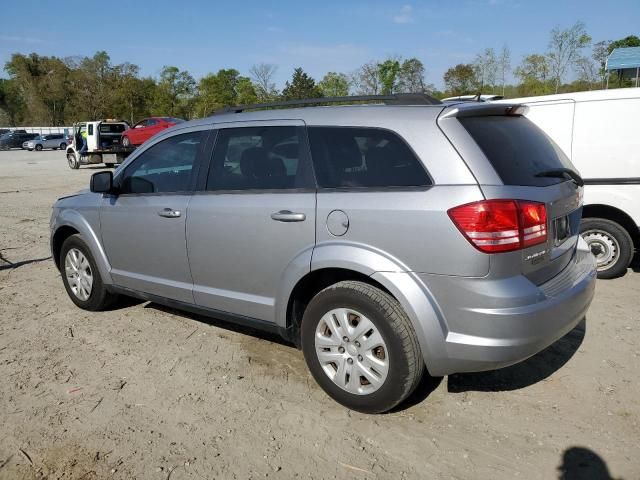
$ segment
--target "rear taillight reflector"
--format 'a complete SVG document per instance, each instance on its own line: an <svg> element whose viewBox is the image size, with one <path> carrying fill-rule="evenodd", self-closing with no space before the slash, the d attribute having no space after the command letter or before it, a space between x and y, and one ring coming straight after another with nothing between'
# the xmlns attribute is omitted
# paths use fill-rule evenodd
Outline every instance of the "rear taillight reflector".
<svg viewBox="0 0 640 480"><path fill-rule="evenodd" d="M507 252L546 242L547 238L546 207L544 203L516 200L486 200L463 205L451 209L447 212L454 223L472 245L481 251L488 253Z"/></svg>

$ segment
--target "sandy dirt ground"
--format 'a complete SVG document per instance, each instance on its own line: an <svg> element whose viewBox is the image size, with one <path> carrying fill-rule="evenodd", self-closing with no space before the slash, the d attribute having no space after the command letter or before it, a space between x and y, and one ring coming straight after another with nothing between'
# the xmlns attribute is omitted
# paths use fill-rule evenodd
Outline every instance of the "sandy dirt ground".
<svg viewBox="0 0 640 480"><path fill-rule="evenodd" d="M13 151L0 154L0 479L203 479L268 478L467 479L640 478L640 273L631 272L621 279L598 282L596 298L584 323L548 349L523 363L500 371L425 379L418 392L392 414L371 416L354 413L334 403L316 385L306 369L301 352L277 338L210 319L173 311L148 303L130 302L110 312L89 313L76 308L66 295L60 276L49 256L48 225L51 207L56 198L87 187L89 178L98 168L69 169L61 152Z"/></svg>

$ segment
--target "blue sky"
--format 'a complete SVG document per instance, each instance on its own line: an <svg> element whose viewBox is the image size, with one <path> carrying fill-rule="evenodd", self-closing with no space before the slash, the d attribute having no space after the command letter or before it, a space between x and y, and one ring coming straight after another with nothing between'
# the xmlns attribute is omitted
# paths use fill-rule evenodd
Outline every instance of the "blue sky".
<svg viewBox="0 0 640 480"><path fill-rule="evenodd" d="M593 40L617 39L630 34L640 35L640 0L612 0L608 2L587 0L467 0L398 2L325 0L321 2L295 1L152 1L93 2L89 0L55 2L56 9L47 2L22 0L3 4L3 18L12 20L0 22L0 64L4 64L14 52L61 56L92 55L99 50L107 50L114 63L131 62L140 65L144 75L156 76L163 65L174 65L190 71L196 78L219 69L234 67L246 75L251 64L263 62L279 65L276 80L280 87L291 74L294 67L300 66L318 80L327 71L351 72L364 62L392 55L418 58L426 65L428 82L442 86L442 75L447 68L458 63L471 61L476 53L489 46L499 50L506 42L511 49L513 66L518 63L524 54L545 51L551 29L556 26L568 27L578 20L584 21Z"/></svg>

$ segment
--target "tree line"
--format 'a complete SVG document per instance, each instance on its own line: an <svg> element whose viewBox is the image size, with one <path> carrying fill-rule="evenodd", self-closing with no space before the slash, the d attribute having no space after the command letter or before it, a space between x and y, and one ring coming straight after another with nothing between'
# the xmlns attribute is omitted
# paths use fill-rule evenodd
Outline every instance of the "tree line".
<svg viewBox="0 0 640 480"><path fill-rule="evenodd" d="M328 72L318 81L298 67L280 91L274 80L278 66L265 63L253 65L245 76L232 67L208 74L197 80L189 72L173 66L164 66L157 78L141 76L139 66L131 63L113 64L107 52L101 51L90 57L60 57L15 53L4 66L9 78L0 80L0 125L17 125L34 124L58 126L89 119L121 118L133 123L147 116L170 116L188 119L206 116L224 106L306 98L401 93L428 93L439 98L470 93L502 94L508 97L536 95L601 88L605 81L605 61L612 48L640 45L640 38L632 35L616 41L601 41L593 44L582 23L578 22L570 28L552 30L547 52L527 54L512 71L510 50L506 44L498 53L492 48L486 48L476 55L472 63L455 65L446 71L443 78L446 90L440 91L425 81L425 66L419 59L396 56L368 62L349 73ZM619 77L611 86L626 86L625 80ZM519 81L515 84L507 84L511 73ZM575 80L566 82L570 74Z"/></svg>

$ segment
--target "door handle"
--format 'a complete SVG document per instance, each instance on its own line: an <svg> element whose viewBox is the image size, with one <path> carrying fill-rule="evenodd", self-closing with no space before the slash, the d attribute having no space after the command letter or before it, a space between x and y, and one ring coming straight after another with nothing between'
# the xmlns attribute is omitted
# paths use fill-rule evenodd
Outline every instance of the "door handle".
<svg viewBox="0 0 640 480"><path fill-rule="evenodd" d="M164 208L164 209L158 212L158 215L162 217L169 218L177 218L181 216L181 212L180 211L169 208Z"/></svg>
<svg viewBox="0 0 640 480"><path fill-rule="evenodd" d="M276 221L285 222L300 222L306 220L306 215L303 213L298 213L292 212L288 210L282 210L271 214L271 218Z"/></svg>

